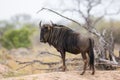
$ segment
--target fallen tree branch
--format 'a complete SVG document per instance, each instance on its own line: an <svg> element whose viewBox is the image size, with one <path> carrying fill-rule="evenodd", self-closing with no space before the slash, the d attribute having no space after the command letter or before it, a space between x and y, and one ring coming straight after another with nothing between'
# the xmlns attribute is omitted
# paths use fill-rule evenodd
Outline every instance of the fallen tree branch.
<svg viewBox="0 0 120 80"><path fill-rule="evenodd" d="M16 71L17 71L26 67L30 65L31 65L31 63L29 64L25 64L27 65L17 68Z"/></svg>
<svg viewBox="0 0 120 80"><path fill-rule="evenodd" d="M62 61L58 62L54 62L48 63L50 62L43 62L39 60L32 60L34 61L23 62L19 61L15 61L19 64L28 64L39 63L43 65L55 65L60 63Z"/></svg>
<svg viewBox="0 0 120 80"><path fill-rule="evenodd" d="M44 52L40 52L36 57L37 57L42 54L49 54L54 56L62 58L60 57L62 56L54 54L47 51L42 51Z"/></svg>
<svg viewBox="0 0 120 80"><path fill-rule="evenodd" d="M80 26L82 26L80 23L72 19L62 15L59 13L51 9L45 8L43 8L36 13L38 13L44 10L47 10L56 14L64 18L73 22L74 22Z"/></svg>
<svg viewBox="0 0 120 80"><path fill-rule="evenodd" d="M119 65L113 61L108 60L100 58L99 57L99 61L105 62L106 64L117 65Z"/></svg>
<svg viewBox="0 0 120 80"><path fill-rule="evenodd" d="M24 68L28 66L33 64L38 63L42 65L48 65L50 69L52 65L56 65L62 63L62 61L56 62L43 62L39 60L35 60L31 61L23 62L19 61L15 61L19 64L25 65L21 67L16 69L17 70L23 69ZM77 65L79 63L70 63L68 62L75 61L80 61L82 59L78 58L69 58L71 59L66 59L67 65ZM45 70L45 69L44 68L44 70Z"/></svg>

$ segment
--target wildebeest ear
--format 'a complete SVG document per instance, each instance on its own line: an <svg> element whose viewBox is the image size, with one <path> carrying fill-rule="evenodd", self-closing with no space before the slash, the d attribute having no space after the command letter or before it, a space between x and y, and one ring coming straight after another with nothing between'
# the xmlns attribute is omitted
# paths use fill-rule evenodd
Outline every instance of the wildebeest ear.
<svg viewBox="0 0 120 80"><path fill-rule="evenodd" d="M41 25L42 21L40 21L39 26L40 29L41 27Z"/></svg>

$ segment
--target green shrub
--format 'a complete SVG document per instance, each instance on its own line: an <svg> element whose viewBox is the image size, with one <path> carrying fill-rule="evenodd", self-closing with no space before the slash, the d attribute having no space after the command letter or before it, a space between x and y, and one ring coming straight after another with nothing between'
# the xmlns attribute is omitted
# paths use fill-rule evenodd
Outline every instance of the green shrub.
<svg viewBox="0 0 120 80"><path fill-rule="evenodd" d="M2 45L4 47L8 49L15 48L23 47L27 47L31 46L31 42L29 38L29 37L31 34L30 30L29 30L26 28L21 28L23 29L14 30L10 30L6 31L4 35L3 35L1 39Z"/></svg>

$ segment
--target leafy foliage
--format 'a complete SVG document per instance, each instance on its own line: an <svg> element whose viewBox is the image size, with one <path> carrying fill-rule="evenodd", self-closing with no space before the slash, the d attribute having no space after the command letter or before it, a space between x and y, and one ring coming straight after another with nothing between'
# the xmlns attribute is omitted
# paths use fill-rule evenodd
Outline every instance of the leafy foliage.
<svg viewBox="0 0 120 80"><path fill-rule="evenodd" d="M35 25L36 27L35 23L33 23L30 15L24 14L19 14L17 15L12 17L11 20L5 21L7 20L0 21L0 46L2 43L2 46L8 49L23 47L30 47L32 43L31 40L33 38L30 38L34 35L32 35L36 30Z"/></svg>
<svg viewBox="0 0 120 80"><path fill-rule="evenodd" d="M31 33L27 28L22 28L17 30L13 29L15 30L10 30L6 31L4 35L2 36L1 40L3 47L7 48L8 49L14 48L25 47L29 47L31 45L31 41L30 41L29 37Z"/></svg>

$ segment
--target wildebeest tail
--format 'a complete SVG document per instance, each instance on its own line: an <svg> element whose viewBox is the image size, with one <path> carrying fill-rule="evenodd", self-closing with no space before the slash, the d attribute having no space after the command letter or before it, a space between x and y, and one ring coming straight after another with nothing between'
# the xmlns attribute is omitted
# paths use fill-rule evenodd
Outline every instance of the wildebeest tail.
<svg viewBox="0 0 120 80"><path fill-rule="evenodd" d="M89 39L90 46L89 49L89 56L90 60L89 63L91 69L91 66L94 66L94 54L93 47L94 41L91 40L93 39Z"/></svg>

